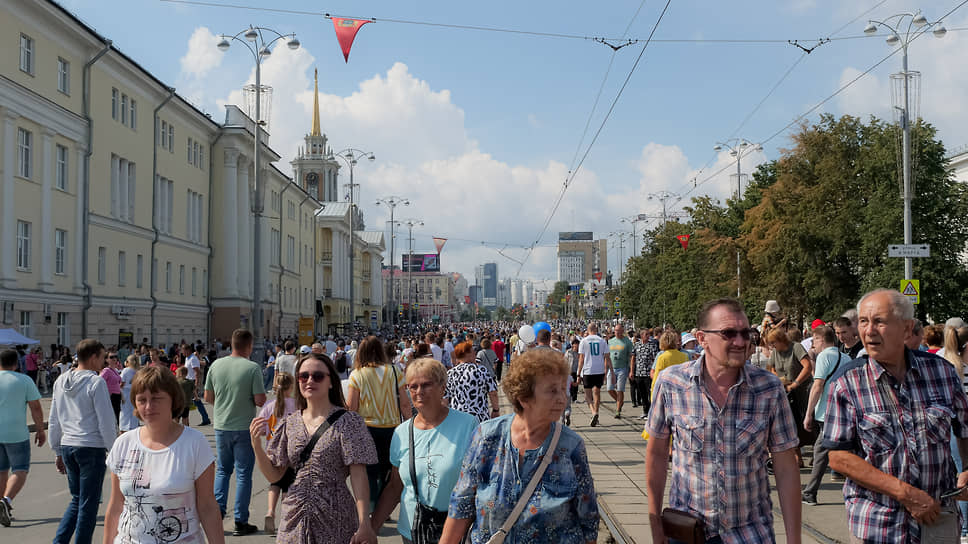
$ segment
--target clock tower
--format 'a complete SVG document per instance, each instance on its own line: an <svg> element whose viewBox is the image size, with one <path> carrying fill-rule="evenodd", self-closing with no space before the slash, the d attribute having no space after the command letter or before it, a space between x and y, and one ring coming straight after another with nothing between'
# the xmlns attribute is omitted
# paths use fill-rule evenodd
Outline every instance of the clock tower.
<svg viewBox="0 0 968 544"><path fill-rule="evenodd" d="M318 95L318 71L314 71L314 106L311 132L304 137L305 146L300 148L297 158L290 162L293 168L295 182L317 200L322 202L343 201L340 197L338 178L339 164L333 156L332 148L327 145L327 136L321 132Z"/></svg>

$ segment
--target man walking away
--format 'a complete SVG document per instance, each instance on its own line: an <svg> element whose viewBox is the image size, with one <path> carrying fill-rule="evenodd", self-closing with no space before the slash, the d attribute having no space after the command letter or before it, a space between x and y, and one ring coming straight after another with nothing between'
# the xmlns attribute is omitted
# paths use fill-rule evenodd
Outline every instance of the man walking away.
<svg viewBox="0 0 968 544"><path fill-rule="evenodd" d="M39 391L29 377L18 372L18 357L16 351L7 349L0 352L0 492L4 493L0 501L0 524L8 528L11 523L12 502L24 485L30 465L30 449L29 432L26 422L26 409L29 408L36 428L36 443L39 448L45 444L46 438Z"/></svg>
<svg viewBox="0 0 968 544"><path fill-rule="evenodd" d="M624 325L620 323L615 326L615 336L608 341L609 351L612 370L607 388L608 393L616 402L616 410L615 417L619 419L622 417L622 409L624 405L624 396L629 374L630 362L634 347L632 342L625 334Z"/></svg>
<svg viewBox="0 0 968 544"><path fill-rule="evenodd" d="M234 536L244 536L258 531L256 526L248 523L252 483L252 473L255 461L249 430L249 424L256 414L256 409L265 403L266 397L260 366L249 359L253 346L253 337L250 331L238 328L232 335L231 354L215 361L209 370L205 390L205 400L213 405L217 458L214 492L223 516L227 510L227 499L230 479L234 470L236 474L236 488L234 514L235 525Z"/></svg>
<svg viewBox="0 0 968 544"><path fill-rule="evenodd" d="M67 475L71 501L63 516L53 540L54 544L69 544L76 531L76 544L90 544L95 527L105 471L106 456L117 436L114 413L106 383L98 374L103 368L107 350L98 340L84 339L76 346L77 367L61 376L55 383L49 417L50 444L56 455L55 464L58 471Z"/></svg>
<svg viewBox="0 0 968 544"><path fill-rule="evenodd" d="M294 377L294 371L297 360L295 353L296 345L292 340L287 340L284 345L285 353L281 355L277 356L275 363L275 372L290 375L288 376Z"/></svg>
<svg viewBox="0 0 968 544"><path fill-rule="evenodd" d="M185 400L193 403L202 419L200 426L206 426L211 424L208 413L202 400L198 398L197 393L199 386L203 384L200 357L202 349L200 345L193 348L187 345L183 345L182 347L187 373L186 379L192 381L195 385L194 391L195 393L192 397Z"/></svg>
<svg viewBox="0 0 968 544"><path fill-rule="evenodd" d="M582 377L586 400L593 414L590 425L594 427L598 425L599 419L599 410L601 402L601 388L605 382L605 375L611 368L611 363L607 342L598 335L598 326L594 322L588 325L588 335L581 340L579 347L579 365L578 374Z"/></svg>
<svg viewBox="0 0 968 544"><path fill-rule="evenodd" d="M828 469L828 451L823 445L823 429L828 391L831 383L830 379L841 366L850 360L848 355L839 351L836 344L836 335L832 327L818 326L812 331L812 347L817 354L813 384L811 388L803 424L805 429L810 432L818 431L818 436L814 445L811 477L802 492L802 503L809 505L817 505L817 495L823 474Z"/></svg>

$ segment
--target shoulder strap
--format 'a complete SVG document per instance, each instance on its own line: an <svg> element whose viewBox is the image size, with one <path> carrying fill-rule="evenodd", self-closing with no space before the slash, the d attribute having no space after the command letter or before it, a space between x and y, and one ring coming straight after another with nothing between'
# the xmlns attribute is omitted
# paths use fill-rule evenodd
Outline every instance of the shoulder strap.
<svg viewBox="0 0 968 544"><path fill-rule="evenodd" d="M836 372L839 368L844 354L838 351L838 359L837 363L834 368L827 376L824 381L825 387L827 383Z"/></svg>
<svg viewBox="0 0 968 544"><path fill-rule="evenodd" d="M498 531L507 535L526 506L552 459L560 438L562 423L553 423L554 427L554 433L550 444L543 456L542 461L507 519Z"/></svg>
<svg viewBox="0 0 968 544"><path fill-rule="evenodd" d="M330 426L336 422L347 410L341 409L336 411L327 418L328 419L318 427L313 435L300 454L299 463L297 469L302 467L308 460L317 442Z"/></svg>
<svg viewBox="0 0 968 544"><path fill-rule="evenodd" d="M410 419L409 436L409 463L410 467L411 483L414 489L415 498L417 503L420 504L419 491L419 487L417 481L415 466L415 452L414 429L415 417Z"/></svg>

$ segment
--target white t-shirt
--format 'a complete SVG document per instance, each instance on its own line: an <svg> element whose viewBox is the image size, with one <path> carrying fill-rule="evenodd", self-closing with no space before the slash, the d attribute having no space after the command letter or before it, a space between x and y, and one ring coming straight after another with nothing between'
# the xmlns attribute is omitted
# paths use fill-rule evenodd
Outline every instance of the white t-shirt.
<svg viewBox="0 0 968 544"><path fill-rule="evenodd" d="M185 365L187 369L187 379L192 380L196 380L196 369L200 369L200 362L198 358L195 354L191 354L186 360Z"/></svg>
<svg viewBox="0 0 968 544"><path fill-rule="evenodd" d="M605 374L605 357L609 350L607 342L598 335L591 334L581 340L579 347L579 354L584 356L584 360L582 368L582 375L588 375Z"/></svg>
<svg viewBox="0 0 968 544"><path fill-rule="evenodd" d="M455 347L451 341L445 341L444 346L444 350L445 350L450 354L452 359L453 359L453 352L455 351Z"/></svg>
<svg viewBox="0 0 968 544"><path fill-rule="evenodd" d="M290 354L284 354L277 357L275 364L275 372L280 373L285 373L290 375L294 375L295 368L297 361L297 356Z"/></svg>
<svg viewBox="0 0 968 544"><path fill-rule="evenodd" d="M107 458L106 464L109 470L118 476L124 503L114 544L139 544L145 542L164 542L168 544L204 544L205 540L199 522L196 505L195 482L216 459L203 433L186 426L179 437L167 448L157 451L148 449L141 442L139 429L126 432L116 440Z"/></svg>
<svg viewBox="0 0 968 544"><path fill-rule="evenodd" d="M431 344L430 347L434 359L438 361L442 361L442 355L443 351L441 347L435 344Z"/></svg>

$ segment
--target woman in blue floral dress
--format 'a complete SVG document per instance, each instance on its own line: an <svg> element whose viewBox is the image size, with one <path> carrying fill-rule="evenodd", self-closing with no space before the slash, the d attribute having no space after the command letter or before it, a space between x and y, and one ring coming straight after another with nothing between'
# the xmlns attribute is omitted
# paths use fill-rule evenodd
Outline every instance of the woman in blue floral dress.
<svg viewBox="0 0 968 544"><path fill-rule="evenodd" d="M567 380L570 370L561 353L550 350L530 350L517 358L504 378L502 388L514 407L514 413L484 422L475 433L463 462L459 480L452 494L441 544L457 544L468 531L470 544L485 544L502 526L535 473L551 443L553 426L559 422L567 402ZM550 463L522 513L505 537L505 544L591 544L596 542L599 522L596 494L583 441L572 429L564 427Z"/></svg>

